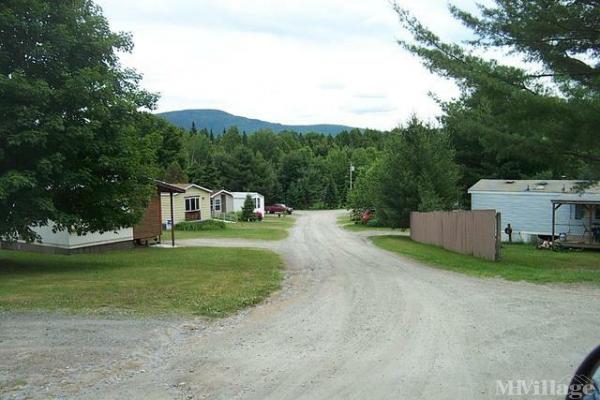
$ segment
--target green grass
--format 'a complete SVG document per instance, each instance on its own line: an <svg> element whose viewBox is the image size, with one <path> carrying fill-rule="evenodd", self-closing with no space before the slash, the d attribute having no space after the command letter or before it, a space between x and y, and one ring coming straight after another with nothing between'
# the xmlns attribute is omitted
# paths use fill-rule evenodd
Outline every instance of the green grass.
<svg viewBox="0 0 600 400"><path fill-rule="evenodd" d="M176 239L211 238L238 238L258 240L281 240L287 238L288 234L287 230L296 223L293 216L278 217L273 215L267 215L262 222L249 222L227 223L225 229L205 231L175 231ZM163 234L163 241L167 241L170 236L170 232L165 231Z"/></svg>
<svg viewBox="0 0 600 400"><path fill-rule="evenodd" d="M245 307L258 303L280 287L283 263L278 255L270 251L249 249L183 248L179 249L137 249L128 251L83 255L48 255L11 251L0 251L0 310L48 310L81 313L108 313L117 312L141 314L177 314L216 317L224 316Z"/></svg>
<svg viewBox="0 0 600 400"><path fill-rule="evenodd" d="M534 245L522 244L503 244L500 261L494 262L452 252L439 247L413 242L410 238L394 236L370 237L374 244L386 250L406 256L422 262L428 265L481 277L501 277L508 280L518 281L522 280L539 283L583 283L600 284L600 252L582 251L557 252L536 249Z"/></svg>
<svg viewBox="0 0 600 400"><path fill-rule="evenodd" d="M350 231L359 232L363 231L384 230L392 230L392 228L384 227L375 227L369 226L362 224L357 224L353 221L351 219L350 215L344 214L346 215L341 216L337 218L337 222L342 228ZM402 230L397 230L400 231Z"/></svg>

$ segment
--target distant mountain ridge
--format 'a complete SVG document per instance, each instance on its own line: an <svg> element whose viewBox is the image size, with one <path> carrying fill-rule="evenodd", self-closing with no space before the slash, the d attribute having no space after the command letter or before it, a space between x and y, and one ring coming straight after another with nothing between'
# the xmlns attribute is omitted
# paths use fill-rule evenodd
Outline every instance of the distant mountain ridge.
<svg viewBox="0 0 600 400"><path fill-rule="evenodd" d="M183 129L190 130L194 121L198 130L205 128L210 131L211 129L215 135L219 135L225 130L232 126L236 126L240 132L244 131L250 133L265 129L269 129L275 132L279 132L287 130L302 133L315 132L334 136L345 130L348 131L354 128L348 126L331 124L297 125L289 125L270 122L238 116L220 110L206 109L197 109L193 110L182 110L159 113L158 115L166 119L173 124Z"/></svg>

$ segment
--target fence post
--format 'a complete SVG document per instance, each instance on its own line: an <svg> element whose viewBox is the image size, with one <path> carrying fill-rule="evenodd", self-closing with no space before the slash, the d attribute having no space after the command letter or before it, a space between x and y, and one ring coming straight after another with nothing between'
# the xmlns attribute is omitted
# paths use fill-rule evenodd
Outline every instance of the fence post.
<svg viewBox="0 0 600 400"><path fill-rule="evenodd" d="M501 233L502 235L501 228L502 225L501 220L501 213L496 213L496 248L495 261L497 261L500 259L501 249L501 244L502 238Z"/></svg>

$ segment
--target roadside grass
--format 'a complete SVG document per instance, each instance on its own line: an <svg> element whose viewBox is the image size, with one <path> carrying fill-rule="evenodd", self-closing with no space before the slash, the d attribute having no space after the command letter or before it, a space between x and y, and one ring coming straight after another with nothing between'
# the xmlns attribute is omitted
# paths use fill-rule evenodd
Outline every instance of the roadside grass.
<svg viewBox="0 0 600 400"><path fill-rule="evenodd" d="M63 256L0 250L0 310L46 310L79 313L129 313L145 315L168 314L196 315L210 317L222 317L245 307L259 303L280 286L283 263L278 255L267 250L206 248L156 249L149 248L107 253Z"/></svg>
<svg viewBox="0 0 600 400"><path fill-rule="evenodd" d="M295 217L291 216L286 216L278 217L275 215L266 215L262 222L249 222L227 223L225 229L201 231L175 231L176 238L181 239L208 238L237 238L259 240L281 240L287 238L288 234L287 230L295 224ZM163 231L163 241L168 240L170 233L169 231Z"/></svg>
<svg viewBox="0 0 600 400"><path fill-rule="evenodd" d="M356 232L369 231L397 231L399 232L403 230L397 230L387 227L373 227L361 224L357 224L353 221L351 219L350 215L346 214L337 218L337 222L343 229Z"/></svg>
<svg viewBox="0 0 600 400"><path fill-rule="evenodd" d="M586 252L581 251L557 252L536 249L534 245L522 244L503 244L500 261L494 262L452 252L439 247L415 242L406 237L392 236L369 237L374 244L383 249L400 254L432 266L480 277L499 277L513 281L526 281L538 283L583 283L600 284L600 252Z"/></svg>

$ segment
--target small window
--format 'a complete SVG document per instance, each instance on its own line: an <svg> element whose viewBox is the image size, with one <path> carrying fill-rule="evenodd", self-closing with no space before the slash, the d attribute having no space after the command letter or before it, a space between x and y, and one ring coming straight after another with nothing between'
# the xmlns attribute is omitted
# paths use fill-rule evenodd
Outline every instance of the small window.
<svg viewBox="0 0 600 400"><path fill-rule="evenodd" d="M221 211L221 199L218 199L218 198L214 200L214 210L217 211Z"/></svg>
<svg viewBox="0 0 600 400"><path fill-rule="evenodd" d="M259 209L261 208L261 202L260 197L256 197L255 200L256 207L254 208Z"/></svg>
<svg viewBox="0 0 600 400"><path fill-rule="evenodd" d="M594 217L596 220L600 220L600 206L598 205L594 206L595 211L594 216Z"/></svg>
<svg viewBox="0 0 600 400"><path fill-rule="evenodd" d="M199 211L200 209L200 201L199 197L190 197L185 199L185 211L188 212L192 212Z"/></svg>
<svg viewBox="0 0 600 400"><path fill-rule="evenodd" d="M575 218L576 220L580 220L583 219L584 213L584 209L582 205L580 204L576 204L575 207Z"/></svg>

